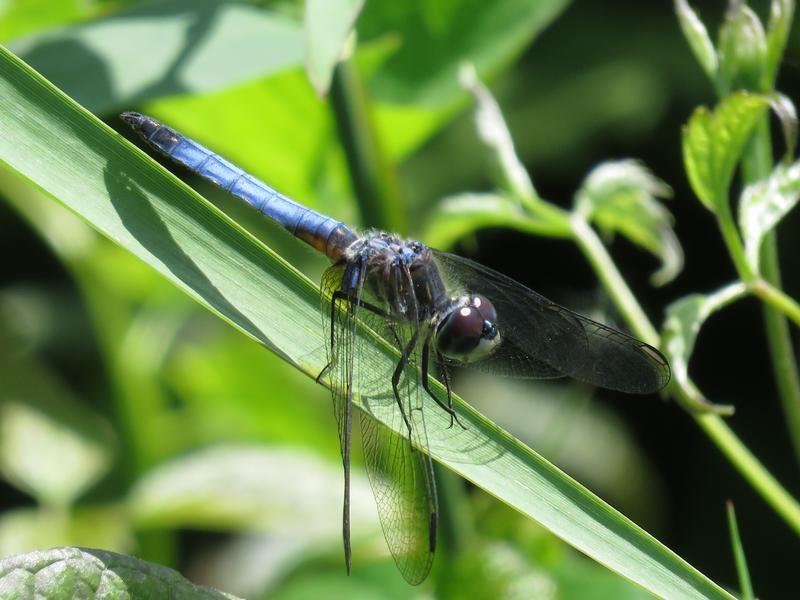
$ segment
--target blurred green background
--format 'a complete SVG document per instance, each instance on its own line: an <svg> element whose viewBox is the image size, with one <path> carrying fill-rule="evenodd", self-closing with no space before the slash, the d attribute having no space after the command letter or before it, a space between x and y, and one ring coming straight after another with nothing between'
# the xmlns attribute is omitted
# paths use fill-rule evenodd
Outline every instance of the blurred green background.
<svg viewBox="0 0 800 600"><path fill-rule="evenodd" d="M418 590L406 586L385 549L364 473L354 473L354 573L345 578L340 539L341 477L335 427L327 391L202 309L159 276L5 171L0 174L0 327L0 556L58 545L83 545L117 550L177 568L190 579L250 598L351 598L462 597L637 598L645 594L482 492L454 479L449 484L466 490L466 504L452 523L472 533L458 556L438 556L431 581ZM688 293L716 289L736 276L712 220L688 188L681 161L680 128L696 105L715 101L681 34L670 3L445 0L399 3L369 0L358 21L358 43L354 58L401 205L397 226L427 242L443 239L430 220L444 199L463 192L492 190L495 174L475 131L470 96L457 85L458 65L470 59L492 88L539 195L567 206L589 169L605 159L639 158L675 190L669 205L686 258L682 275L661 289L650 286L656 260L620 237L611 243L613 256L655 323L668 303ZM122 132L116 113L134 108L160 118L310 207L357 225L361 219L331 103L318 97L304 72L303 5L295 2L0 0L0 40L79 102ZM790 587L799 541L763 503L677 406L654 397L630 397L566 383L529 383L464 376L455 385L466 400L605 499L719 584L736 586L722 503L734 499L756 591L764 597L781 597ZM800 491L767 360L759 306L748 300L711 319L699 340L691 374L709 396L737 405L732 427L793 494ZM569 243L488 227L455 241L454 250L498 269L562 304L613 323L611 306L578 250ZM326 262L287 234L204 182L186 181L312 278L318 278ZM786 292L800 295L798 217L790 215L780 226ZM793 34L778 88L791 98L798 98L800 38ZM721 2L694 3L708 24L718 23L726 6ZM452 577L438 578L444 560Z"/></svg>

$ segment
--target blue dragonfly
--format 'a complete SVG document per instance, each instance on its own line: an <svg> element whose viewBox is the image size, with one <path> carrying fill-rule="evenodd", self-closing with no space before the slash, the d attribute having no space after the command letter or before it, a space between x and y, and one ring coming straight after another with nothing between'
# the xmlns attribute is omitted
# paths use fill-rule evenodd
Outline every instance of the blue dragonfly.
<svg viewBox="0 0 800 600"><path fill-rule="evenodd" d="M422 394L427 394L450 418L450 425L459 423L451 398L451 368L462 366L500 375L524 378L571 378L608 389L635 394L649 394L662 389L670 379L669 363L657 349L625 334L566 309L500 273L469 260L387 232L375 231L360 233L338 221L295 202L203 146L150 117L128 111L120 116L149 146L243 200L328 257L332 264L322 277L324 336L328 362L317 381L326 376L332 395L344 472L343 534L346 570L350 573L350 457L354 394L387 400L396 406L393 422L386 426L359 410L366 468L373 490L384 535L399 571L410 584L419 584L428 576L435 552L438 511L436 489L422 409ZM365 326L380 335L397 349L397 364L390 373L374 373L363 357L359 328ZM429 369L436 364L447 392L445 401L434 394L429 386Z"/></svg>

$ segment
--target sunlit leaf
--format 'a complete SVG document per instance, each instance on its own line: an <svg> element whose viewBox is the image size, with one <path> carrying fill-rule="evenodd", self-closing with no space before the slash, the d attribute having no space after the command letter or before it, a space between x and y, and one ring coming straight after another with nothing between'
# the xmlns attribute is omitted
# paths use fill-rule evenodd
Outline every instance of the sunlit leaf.
<svg viewBox="0 0 800 600"><path fill-rule="evenodd" d="M673 229L673 217L658 199L672 196L672 191L667 184L657 178L643 166L632 159L603 163L593 169L583 183L576 195L576 208L588 219L593 221L607 234L620 233L661 260L661 268L650 277L654 285L662 285L674 279L683 267L683 251Z"/></svg>
<svg viewBox="0 0 800 600"><path fill-rule="evenodd" d="M740 92L724 98L711 113L704 107L698 107L683 130L683 158L689 180L696 195L710 211L717 212L728 199L728 192L736 165L752 129L767 108L769 102L763 97Z"/></svg>
<svg viewBox="0 0 800 600"><path fill-rule="evenodd" d="M517 156L511 135L503 117L499 106L489 91L478 79L474 68L470 63L462 66L460 76L461 84L472 94L475 99L477 106L475 113L476 128L482 142L490 150L500 172L504 188L518 198L527 200L537 198L537 194L524 166Z"/></svg>
<svg viewBox="0 0 800 600"><path fill-rule="evenodd" d="M318 288L156 163L50 86L43 78L0 48L0 161L87 220L98 230L133 253L218 316L273 351L313 378L320 372L326 361L320 323ZM454 396L454 407L466 429L451 428L448 416L430 399L421 395L431 453L435 459L542 525L592 558L657 595L667 597L730 598L729 594L618 512ZM361 367L390 374L398 356L389 345L360 329ZM353 400L384 424L397 423L395 402L363 393ZM443 387L432 381L434 391L440 399L447 400Z"/></svg>
<svg viewBox="0 0 800 600"><path fill-rule="evenodd" d="M732 547L742 596L742 600L754 600L755 596L752 587L743 546L740 536L734 506L732 502L728 501L726 505Z"/></svg>
<svg viewBox="0 0 800 600"><path fill-rule="evenodd" d="M160 465L144 475L134 486L128 498L131 514L139 527L185 527L222 530L258 530L319 540L338 541L341 533L342 476L338 461L325 462L305 452L285 447L262 447L242 444L214 446L185 455ZM369 486L365 477L357 472L352 476L351 507L356 534L376 531L377 520Z"/></svg>
<svg viewBox="0 0 800 600"><path fill-rule="evenodd" d="M102 550L71 548L67 547L33 552L14 556L0 560L0 588L4 597L25 600L37 598L102 598L110 600L128 600L132 598L190 598L198 600L236 600L232 595L195 585L174 570L131 557Z"/></svg>
<svg viewBox="0 0 800 600"><path fill-rule="evenodd" d="M776 166L769 178L752 184L746 187L742 194L739 205L739 224L744 239L746 256L751 267L757 273L759 269L761 244L764 238L797 203L800 198L800 161L788 166L781 164Z"/></svg>
<svg viewBox="0 0 800 600"><path fill-rule="evenodd" d="M725 19L720 31L718 43L718 60L717 83L722 96L738 89L762 92L769 91L762 87L766 67L767 45L765 33L760 20L754 11L743 2L732 2L725 14Z"/></svg>
<svg viewBox="0 0 800 600"><path fill-rule="evenodd" d="M82 406L59 380L30 357L11 355L0 350L0 469L7 480L48 506L64 506L72 502L106 472L111 463L113 446L109 424Z"/></svg>
<svg viewBox="0 0 800 600"><path fill-rule="evenodd" d="M4 557L45 548L64 546L99 547L114 551L130 551L134 549L135 544L130 522L122 508L118 506L81 506L67 511L49 508L23 508L4 511L0 517L0 556Z"/></svg>
<svg viewBox="0 0 800 600"><path fill-rule="evenodd" d="M347 40L352 31L358 16L364 4L364 0L308 0L305 4L305 19L304 17L306 56L306 68L310 79L319 96L324 96L327 92L331 82L334 68L343 57Z"/></svg>
<svg viewBox="0 0 800 600"><path fill-rule="evenodd" d="M690 6L686 0L675 0L675 9L681 29L696 59L710 80L714 80L717 73L717 56L716 51L710 39L707 29L697 14Z"/></svg>
<svg viewBox="0 0 800 600"><path fill-rule="evenodd" d="M706 410L714 408L719 412L726 407L713 406L691 382L688 371L689 362L701 327L707 318L720 309L743 296L746 291L746 286L740 282L729 285L710 295L692 294L684 297L673 303L668 307L662 335L662 346L670 362L672 368L673 376L683 388L689 392L697 410Z"/></svg>
<svg viewBox="0 0 800 600"><path fill-rule="evenodd" d="M520 206L518 202L505 196L489 193L465 193L447 198L434 208L427 220L423 239L432 246L443 249L452 247L456 241L480 229L492 227L505 227L537 235L563 237L567 234L565 228L543 219L527 214Z"/></svg>
<svg viewBox="0 0 800 600"><path fill-rule="evenodd" d="M403 42L368 84L371 95L382 101L396 103L449 104L459 96L458 69L463 61L472 62L481 76L493 73L527 45L569 3L565 0L500 0L493 2L478 0L456 0L443 8L441 3L432 4L428 10L420 10L418 3L367 2L358 26L360 39L367 40L392 32Z"/></svg>
<svg viewBox="0 0 800 600"><path fill-rule="evenodd" d="M234 85L303 64L303 39L300 24L281 15L241 3L221 2L214 0L169 0L165 2L151 3L92 22L54 30L13 42L11 48L80 103L96 114L108 114L129 108L132 104L166 96L206 92Z"/></svg>

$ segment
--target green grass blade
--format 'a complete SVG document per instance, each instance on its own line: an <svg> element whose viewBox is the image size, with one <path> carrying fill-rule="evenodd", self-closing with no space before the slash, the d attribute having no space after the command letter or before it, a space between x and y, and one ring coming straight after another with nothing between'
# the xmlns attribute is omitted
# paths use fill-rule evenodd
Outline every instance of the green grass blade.
<svg viewBox="0 0 800 600"><path fill-rule="evenodd" d="M754 595L744 550L740 536L734 507L733 502L727 501L726 506L732 546L742 596L742 600L754 600Z"/></svg>
<svg viewBox="0 0 800 600"><path fill-rule="evenodd" d="M0 162L72 210L109 238L132 252L205 306L248 335L256 339L311 376L315 376L325 364L317 290L314 284L134 147L74 103L12 55L0 47ZM565 474L456 398L456 410L468 429L448 428L449 418L429 400L425 412L432 455L443 464L536 521L584 553L658 596L673 598L727 598L731 596L644 531ZM372 340L364 340L371 345L365 355L371 367L387 370L395 356L388 348ZM390 408L372 406L375 417L387 422Z"/></svg>

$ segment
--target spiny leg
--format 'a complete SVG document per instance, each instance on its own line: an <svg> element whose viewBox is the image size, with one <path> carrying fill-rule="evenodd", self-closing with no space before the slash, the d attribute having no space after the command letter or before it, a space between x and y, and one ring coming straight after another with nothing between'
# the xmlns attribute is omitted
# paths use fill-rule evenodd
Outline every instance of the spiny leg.
<svg viewBox="0 0 800 600"><path fill-rule="evenodd" d="M423 346L422 355L422 374L423 388L428 394L437 404L441 408L450 415L450 424L448 428L452 427L454 422L465 430L467 429L459 420L457 415L453 408L452 397L449 375L444 371L445 374L444 381L447 392L448 402L446 406L432 391L429 386L429 361L431 334L429 333Z"/></svg>
<svg viewBox="0 0 800 600"><path fill-rule="evenodd" d="M408 417L405 411L398 387L400 378L408 362L409 357L415 346L417 341L419 332L416 329L409 342L403 350L401 357L393 374L392 379L392 389L398 406L408 431L410 444L412 441L412 428Z"/></svg>

